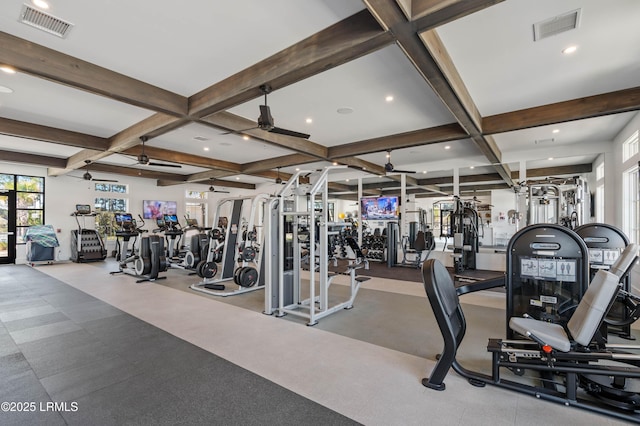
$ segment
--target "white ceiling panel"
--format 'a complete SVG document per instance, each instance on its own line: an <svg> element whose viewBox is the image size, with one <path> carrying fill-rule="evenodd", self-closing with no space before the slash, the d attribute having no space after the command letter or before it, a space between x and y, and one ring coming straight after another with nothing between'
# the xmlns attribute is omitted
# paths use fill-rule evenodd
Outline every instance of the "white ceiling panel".
<svg viewBox="0 0 640 426"><path fill-rule="evenodd" d="M640 33L637 28L640 11L640 2L636 0L535 0L509 0L445 25L437 30L480 112L485 116L639 86L640 82ZM533 24L579 8L582 10L579 28L533 42ZM562 55L562 49L574 44L579 48L573 55Z"/></svg>
<svg viewBox="0 0 640 426"><path fill-rule="evenodd" d="M75 24L65 40L17 22L23 0L3 0L0 4L0 26L4 31L56 50L185 96L191 95L291 45L293 40L301 40L364 8L359 0L326 0L307 2L296 0L274 0L257 2L194 0L187 2L163 0L112 0L105 2L66 0L52 0L48 13Z"/></svg>
<svg viewBox="0 0 640 426"><path fill-rule="evenodd" d="M75 154L82 149L51 143L44 142L28 139L19 138L0 134L0 149L4 150L42 155L61 158L67 158Z"/></svg>
<svg viewBox="0 0 640 426"><path fill-rule="evenodd" d="M22 73L8 74L0 71L0 85L11 88L13 93L0 93L0 115L6 118L103 137L109 137L151 115L151 111L126 104L107 98L31 76Z"/></svg>
<svg viewBox="0 0 640 426"><path fill-rule="evenodd" d="M282 89L272 92L267 98L276 126L305 133L311 134L310 140L326 146L331 146L450 123L454 121L451 114L395 44ZM259 105L264 104L264 99L257 99L231 109L232 112L255 121L259 114ZM350 108L354 111L344 115L337 111L341 108ZM393 96L393 101L387 103L386 96ZM307 118L313 119L311 124L306 123Z"/></svg>

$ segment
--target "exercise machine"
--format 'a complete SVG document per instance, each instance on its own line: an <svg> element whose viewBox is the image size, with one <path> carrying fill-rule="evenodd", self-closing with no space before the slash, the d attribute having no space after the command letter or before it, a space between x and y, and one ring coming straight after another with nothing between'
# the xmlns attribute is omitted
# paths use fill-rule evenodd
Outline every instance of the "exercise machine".
<svg viewBox="0 0 640 426"><path fill-rule="evenodd" d="M154 281L167 278L163 276L159 276L159 273L167 270L168 264L164 251L164 239L157 235L145 236L140 238L140 246L136 253L135 244L138 236L147 230L141 229L144 224L144 220L140 217L141 223L139 226L130 213L115 213L115 221L118 229L116 230L117 246L117 258L119 270L111 272L110 274L124 273L138 278L137 283L148 281ZM129 243L132 237L135 239L130 249Z"/></svg>
<svg viewBox="0 0 640 426"><path fill-rule="evenodd" d="M509 319L509 328L513 331L514 339L490 339L487 348L492 357L491 375L465 369L455 357L465 335L466 321L453 282L446 268L438 260L428 260L423 267L423 281L428 298L444 340L444 348L428 378L422 380L423 386L437 390L445 390L444 378L451 367L473 385L482 387L488 384L519 392L568 406L573 406L636 423L640 422L639 406L640 396L636 385L640 375L640 346L608 344L601 331L605 316L622 288L619 283L637 261L638 245L630 244L608 271L601 269L596 273L574 313L564 327L559 324L529 317L513 317ZM509 373L509 378L503 377L503 373Z"/></svg>
<svg viewBox="0 0 640 426"><path fill-rule="evenodd" d="M197 219L186 218L185 238L188 238L189 245L184 255L183 264L186 268L195 270L197 265L203 260L207 258L208 253L210 236L207 231L211 231L211 228L203 228L198 225ZM198 230L197 234L189 235L188 236L187 231L193 229ZM220 230L217 229L216 241L215 245L217 245L219 238ZM220 259L214 259L214 261L219 262L221 258L222 250L219 250L220 255Z"/></svg>
<svg viewBox="0 0 640 426"><path fill-rule="evenodd" d="M461 200L458 196L454 196L454 202L455 206L453 211L449 215L449 228L448 235L453 236L453 245L448 246L453 252L453 263L455 272L459 274L468 269L476 270L476 256L479 250L479 217L477 212L472 203Z"/></svg>
<svg viewBox="0 0 640 426"><path fill-rule="evenodd" d="M320 171L302 170L293 175L276 196L269 200L266 211L265 222L265 314L274 314L279 317L289 314L307 319L307 325L311 326L317 324L320 319L343 309L351 309L360 286L361 281L354 281L350 287L347 299L342 301L329 300L329 288L336 275L328 271L329 257L329 246L328 213L325 207L318 211L315 207L317 202L322 206L328 206L328 177L332 170L345 168L347 166L329 166ZM301 274L303 259L307 255L309 260L308 284ZM359 255L364 259L363 253L359 250ZM309 183L302 177L309 177Z"/></svg>
<svg viewBox="0 0 640 426"><path fill-rule="evenodd" d="M587 222L590 212L590 201L588 183L580 177L574 177L565 179L551 178L540 181L528 181L524 183L528 187L527 196L528 210L527 221L528 225L543 223L559 224L573 230Z"/></svg>
<svg viewBox="0 0 640 426"><path fill-rule="evenodd" d="M590 277L592 280L599 269L609 270L629 243L627 236L618 228L608 224L600 223L590 223L576 227L575 232L584 240L589 252ZM604 321L609 333L613 333L628 340L636 340L631 334L631 323L635 321L632 316L636 305L629 305L627 298L619 296L613 305ZM630 293L630 279L628 275L622 280L622 289Z"/></svg>
<svg viewBox="0 0 640 426"><path fill-rule="evenodd" d="M75 218L78 228L71 231L71 260L78 263L84 262L101 261L106 260L107 252L104 243L97 230L86 228L85 222L87 217L94 219L97 213L91 211L91 206L83 204L76 204L76 210L70 215ZM79 218L82 218L82 226L79 219Z"/></svg>
<svg viewBox="0 0 640 426"><path fill-rule="evenodd" d="M221 199L216 208L214 223L219 223L223 210L230 208L231 212L229 223L225 230L224 236L219 229L210 230L210 235L206 260L201 260L196 268L198 275L204 278L201 282L191 285L192 290L216 296L226 297L258 290L264 288L264 254L261 249L263 236L262 225L265 204L269 198L269 194L259 194L255 196ZM227 290L225 285L228 281L232 281L238 286L231 291ZM248 221L244 220L246 214L250 215Z"/></svg>
<svg viewBox="0 0 640 426"><path fill-rule="evenodd" d="M512 237L507 247L506 268L506 287L507 297L506 312L507 318L526 314L536 319L564 325L571 316L586 290L589 276L588 248L580 236L566 227L555 224L536 224L523 228ZM507 338L513 338L513 331L507 327Z"/></svg>

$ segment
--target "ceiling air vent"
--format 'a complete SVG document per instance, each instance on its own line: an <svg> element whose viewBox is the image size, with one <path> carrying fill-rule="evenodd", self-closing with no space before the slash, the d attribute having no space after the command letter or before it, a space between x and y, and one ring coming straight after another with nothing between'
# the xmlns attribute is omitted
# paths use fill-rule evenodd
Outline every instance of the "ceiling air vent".
<svg viewBox="0 0 640 426"><path fill-rule="evenodd" d="M538 41L545 38L549 37L571 30L576 29L579 25L581 9L577 9L572 11L565 13L537 23L533 24L534 34L534 41Z"/></svg>
<svg viewBox="0 0 640 426"><path fill-rule="evenodd" d="M62 38L66 38L73 26L73 24L34 8L24 3L20 15L19 21L26 24L44 31Z"/></svg>
<svg viewBox="0 0 640 426"><path fill-rule="evenodd" d="M556 140L553 138L549 138L545 139L536 139L534 142L534 144L538 145L542 144L546 144L554 142Z"/></svg>

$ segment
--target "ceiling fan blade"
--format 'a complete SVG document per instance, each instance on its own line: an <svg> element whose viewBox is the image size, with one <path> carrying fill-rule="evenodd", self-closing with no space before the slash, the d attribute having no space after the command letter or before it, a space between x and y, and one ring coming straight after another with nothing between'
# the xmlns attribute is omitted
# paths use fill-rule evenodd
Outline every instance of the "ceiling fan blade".
<svg viewBox="0 0 640 426"><path fill-rule="evenodd" d="M98 182L112 183L116 183L118 182L117 180L107 179L102 179L92 178L91 181Z"/></svg>
<svg viewBox="0 0 640 426"><path fill-rule="evenodd" d="M311 136L308 134L303 133L276 127L271 128L273 129L268 130L269 132L274 133L300 138L307 139Z"/></svg>
<svg viewBox="0 0 640 426"><path fill-rule="evenodd" d="M159 163L154 162L150 162L146 164L152 166L167 167L180 168L183 166L178 164Z"/></svg>
<svg viewBox="0 0 640 426"><path fill-rule="evenodd" d="M225 193L227 194L231 192L229 191L219 190L215 190L210 192L219 193Z"/></svg>
<svg viewBox="0 0 640 426"><path fill-rule="evenodd" d="M413 174L417 173L416 171L412 171L402 170L393 169L393 170L387 172L388 175L397 174Z"/></svg>
<svg viewBox="0 0 640 426"><path fill-rule="evenodd" d="M251 127L253 128L249 128L240 130L230 130L225 132L219 133L220 135L237 134L239 135L247 131L258 129L260 127Z"/></svg>

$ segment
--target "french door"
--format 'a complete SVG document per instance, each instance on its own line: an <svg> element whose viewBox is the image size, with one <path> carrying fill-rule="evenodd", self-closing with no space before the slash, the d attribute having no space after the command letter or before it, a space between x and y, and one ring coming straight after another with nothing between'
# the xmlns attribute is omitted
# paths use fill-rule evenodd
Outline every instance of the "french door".
<svg viewBox="0 0 640 426"><path fill-rule="evenodd" d="M16 193L12 190L0 190L0 264L15 263L16 255Z"/></svg>

